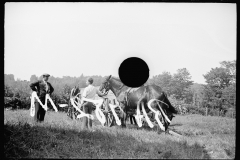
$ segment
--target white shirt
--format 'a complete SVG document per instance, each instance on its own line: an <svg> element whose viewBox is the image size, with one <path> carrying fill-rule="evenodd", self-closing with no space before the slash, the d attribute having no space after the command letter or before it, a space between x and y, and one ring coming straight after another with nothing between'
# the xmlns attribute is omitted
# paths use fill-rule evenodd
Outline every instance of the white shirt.
<svg viewBox="0 0 240 160"><path fill-rule="evenodd" d="M97 94L97 89L92 85L88 85L84 90L82 94L82 98L83 97L94 100L95 98L96 92Z"/></svg>

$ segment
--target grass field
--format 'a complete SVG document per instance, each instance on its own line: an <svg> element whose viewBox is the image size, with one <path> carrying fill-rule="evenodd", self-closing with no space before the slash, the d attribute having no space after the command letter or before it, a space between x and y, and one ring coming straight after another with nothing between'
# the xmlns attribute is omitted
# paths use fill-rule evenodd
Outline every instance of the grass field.
<svg viewBox="0 0 240 160"><path fill-rule="evenodd" d="M73 120L69 119L65 113L46 112L45 123L35 124L29 114L29 110L22 110L10 111L4 110L4 153L6 158L82 158L130 158L179 159L233 159L235 156L235 137L236 123L234 119L219 117L215 117L196 115L190 115L182 116L178 115L174 118L170 127L174 131L184 135L183 138L175 137L164 133L156 134L156 128L150 130L146 127L139 129L135 126L128 124L126 129L116 126L110 128L101 126L99 120L94 120L93 127L96 131L92 132L81 129L81 121Z"/></svg>

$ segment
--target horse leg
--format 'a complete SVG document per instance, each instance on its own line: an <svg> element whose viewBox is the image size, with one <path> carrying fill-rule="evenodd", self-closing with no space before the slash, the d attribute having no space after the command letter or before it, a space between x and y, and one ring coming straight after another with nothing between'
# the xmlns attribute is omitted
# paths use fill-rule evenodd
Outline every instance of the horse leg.
<svg viewBox="0 0 240 160"><path fill-rule="evenodd" d="M141 103L144 103L142 102L143 98L140 99L139 101L137 102L137 109L136 109L136 112L138 116L139 113L140 112L140 105L141 105ZM135 124L140 125L138 123L141 123L140 121L142 121L140 117L137 117L135 118L134 116L134 122L135 122ZM138 121L136 122L136 121ZM137 122L139 122L137 123ZM140 114L141 114L141 113ZM136 119L137 118L137 119Z"/></svg>
<svg viewBox="0 0 240 160"><path fill-rule="evenodd" d="M126 120L127 118L126 109L125 105L121 103L120 106L122 109L120 112L120 116L119 114L121 121L121 125L124 129L126 126Z"/></svg>
<svg viewBox="0 0 240 160"><path fill-rule="evenodd" d="M135 117L133 115L129 115L129 117L131 125L134 125L132 124L137 125L137 123Z"/></svg>
<svg viewBox="0 0 240 160"><path fill-rule="evenodd" d="M127 117L127 109L125 109L124 112L124 117L123 115L124 120L122 121L124 121L124 125L122 126L126 127Z"/></svg>
<svg viewBox="0 0 240 160"><path fill-rule="evenodd" d="M121 121L121 125L124 129L126 126L126 113L125 113L121 111L119 116Z"/></svg>
<svg viewBox="0 0 240 160"><path fill-rule="evenodd" d="M132 120L133 119L135 125L137 125L137 124L136 120L134 116L132 116Z"/></svg>
<svg viewBox="0 0 240 160"><path fill-rule="evenodd" d="M122 128L126 128L127 115L125 109L123 113L122 111Z"/></svg>

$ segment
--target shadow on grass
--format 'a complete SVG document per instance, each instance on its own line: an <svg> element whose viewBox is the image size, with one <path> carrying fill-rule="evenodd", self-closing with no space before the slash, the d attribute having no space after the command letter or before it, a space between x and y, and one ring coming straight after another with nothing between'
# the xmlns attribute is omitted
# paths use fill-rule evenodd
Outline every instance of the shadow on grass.
<svg viewBox="0 0 240 160"><path fill-rule="evenodd" d="M173 126L171 127L176 126L182 126L184 124L177 123L175 124L171 124L169 125L170 127Z"/></svg>
<svg viewBox="0 0 240 160"><path fill-rule="evenodd" d="M32 127L27 123L20 123L14 125L7 122L4 126L4 152L5 158L11 158L15 159L24 158L102 158L145 158L156 159L160 158L175 159L179 158L198 159L210 159L210 157L207 153L206 150L196 143L190 146L185 142L179 142L168 140L164 144L160 143L153 143L140 141L132 136L119 133L114 134L98 130L92 132L84 130L79 132L75 130L54 127L50 126L38 125Z"/></svg>
<svg viewBox="0 0 240 160"><path fill-rule="evenodd" d="M233 148L227 149L225 148L224 150L227 155L231 158L235 158L235 150Z"/></svg>
<svg viewBox="0 0 240 160"><path fill-rule="evenodd" d="M127 128L131 129L142 130L151 131L155 131L157 134L157 132L162 133L166 133L162 131L157 127L159 126L155 126L152 128L148 127L150 126L144 125L142 127L138 127L137 125L130 124L132 125L127 125ZM179 134L180 134L182 133L173 127L176 126L182 126L182 124L172 124L174 125L169 125L169 128L167 128Z"/></svg>

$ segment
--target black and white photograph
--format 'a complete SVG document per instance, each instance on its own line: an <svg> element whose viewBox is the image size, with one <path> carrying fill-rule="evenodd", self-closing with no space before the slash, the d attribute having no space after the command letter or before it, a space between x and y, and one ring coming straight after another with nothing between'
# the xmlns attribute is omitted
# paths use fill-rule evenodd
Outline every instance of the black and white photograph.
<svg viewBox="0 0 240 160"><path fill-rule="evenodd" d="M237 3L220 3L132 2L4 2L4 159L52 159L192 159L235 159L236 135L236 70L237 48Z"/></svg>

